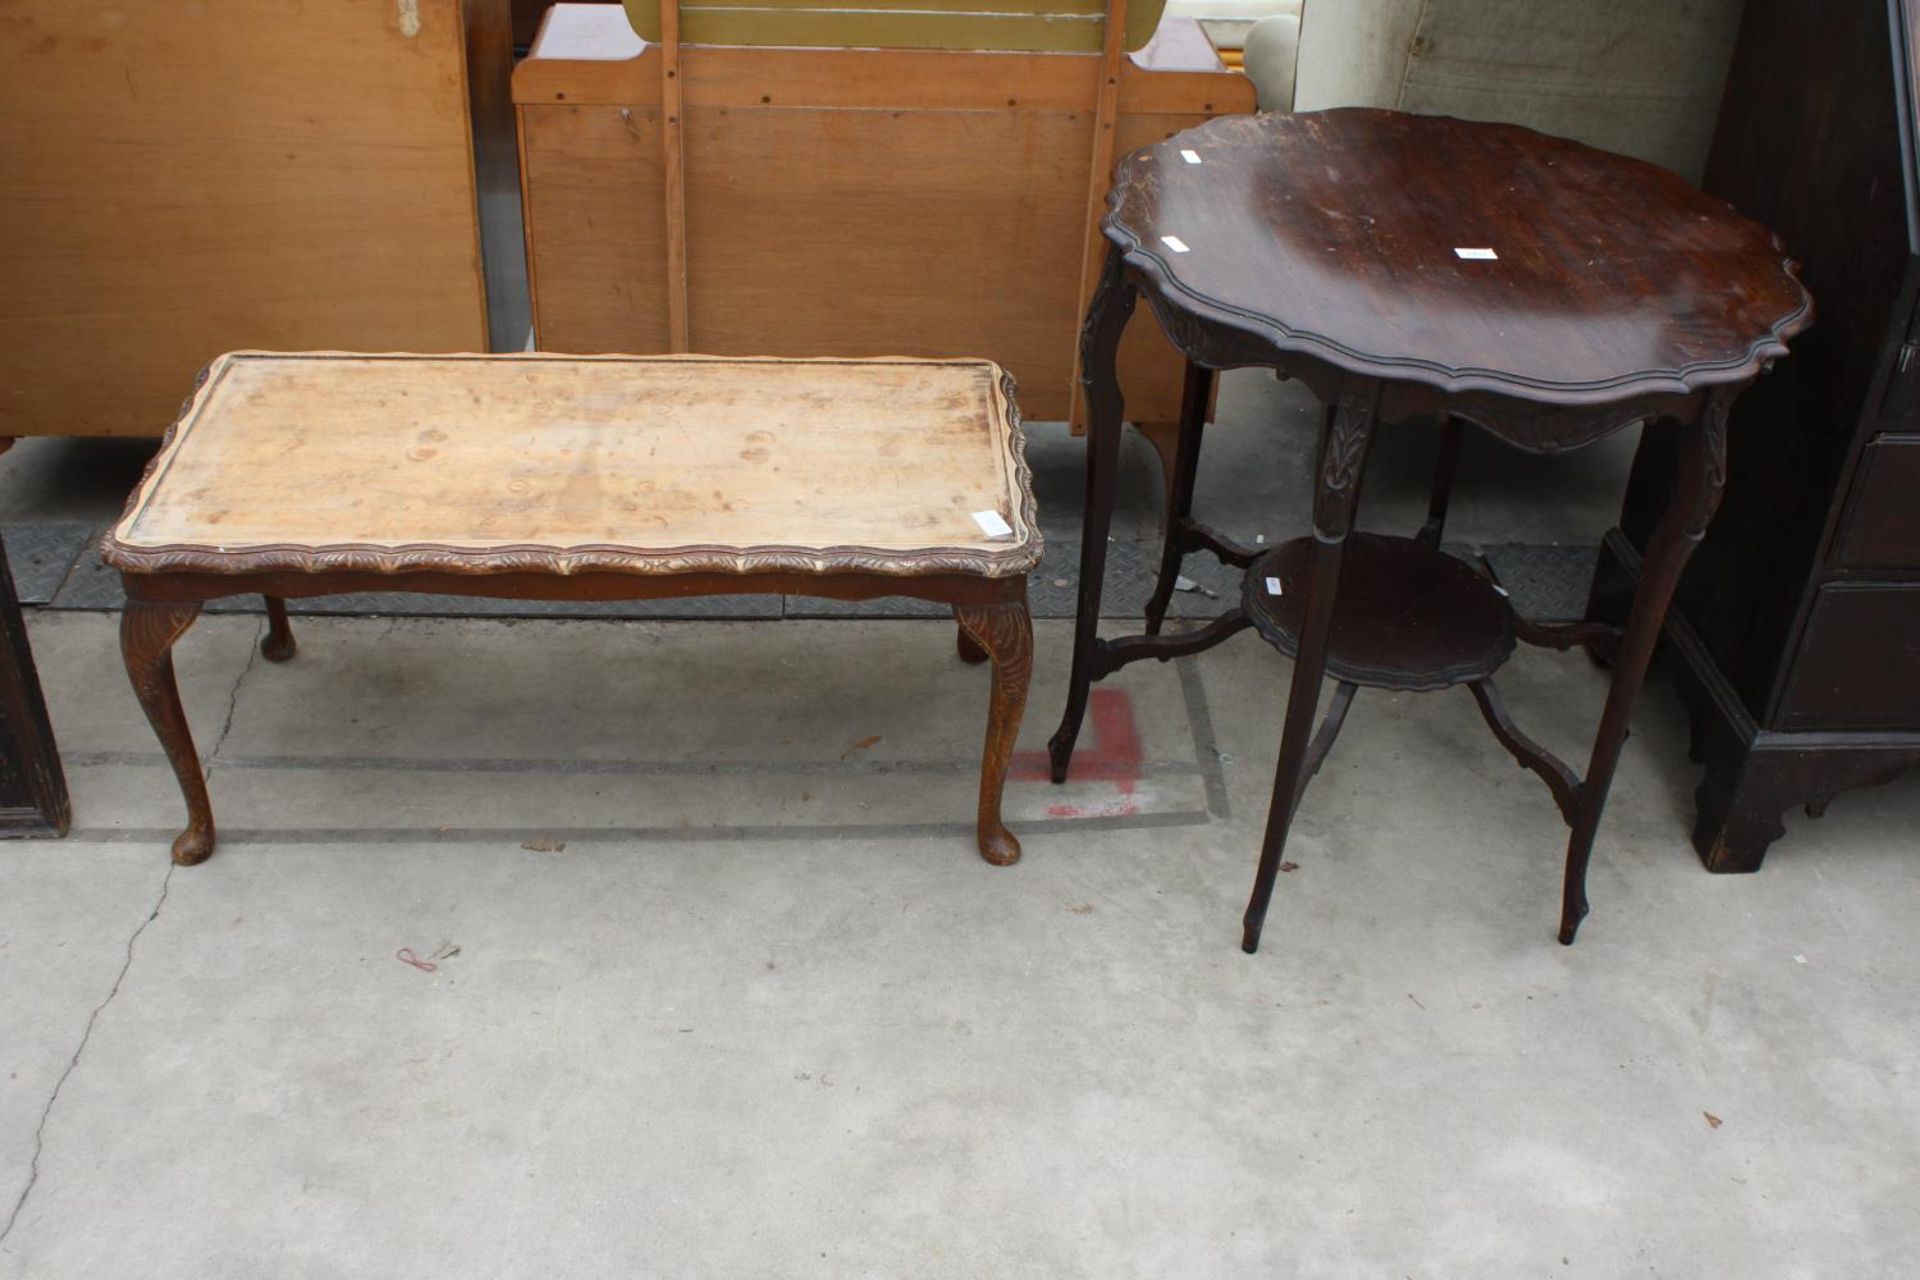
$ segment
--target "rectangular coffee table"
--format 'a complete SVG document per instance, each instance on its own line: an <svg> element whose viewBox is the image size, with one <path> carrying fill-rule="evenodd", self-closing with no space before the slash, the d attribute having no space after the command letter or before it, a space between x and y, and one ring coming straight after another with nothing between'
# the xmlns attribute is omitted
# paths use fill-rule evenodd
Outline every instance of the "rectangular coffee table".
<svg viewBox="0 0 1920 1280"><path fill-rule="evenodd" d="M856 599L902 594L952 605L962 659L992 662L992 689L977 812L979 852L995 865L1017 861L1021 846L1001 821L1001 792L1026 698L1032 656L1025 581L1042 548L1011 379L988 360L297 354L243 352L220 357L207 369L101 550L128 592L120 639L131 682L181 784L189 819L171 851L181 865L204 861L216 840L210 801L175 682L170 649L208 600L247 592L265 595L270 625L261 653L278 662L294 655L285 598L368 591L409 591L517 599L598 600L773 593Z"/></svg>

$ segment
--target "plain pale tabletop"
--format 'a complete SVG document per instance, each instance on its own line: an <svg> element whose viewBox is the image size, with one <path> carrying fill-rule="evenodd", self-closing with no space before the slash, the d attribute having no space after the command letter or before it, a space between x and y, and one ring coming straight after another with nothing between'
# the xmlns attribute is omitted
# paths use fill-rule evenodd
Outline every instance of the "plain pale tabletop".
<svg viewBox="0 0 1920 1280"><path fill-rule="evenodd" d="M1752 377L1809 318L1810 300L1772 234L1664 168L1518 127L1357 108L1305 113L1223 117L1131 154L1117 173L1103 230L1174 304L1210 322L1364 375L1576 404L1646 393L1680 393Z"/></svg>
<svg viewBox="0 0 1920 1280"><path fill-rule="evenodd" d="M214 362L105 545L107 562L128 571L354 567L444 567L467 573L526 569L529 551L557 555L561 573L586 568L660 573L739 568L760 551L766 568L1023 574L1038 560L1040 543L1010 383L996 364L982 360L288 354L241 352Z"/></svg>

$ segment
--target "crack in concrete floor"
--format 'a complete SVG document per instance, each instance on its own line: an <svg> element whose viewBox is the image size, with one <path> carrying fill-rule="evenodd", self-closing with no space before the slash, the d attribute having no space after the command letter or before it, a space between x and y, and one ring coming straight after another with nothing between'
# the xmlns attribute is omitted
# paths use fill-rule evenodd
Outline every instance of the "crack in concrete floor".
<svg viewBox="0 0 1920 1280"><path fill-rule="evenodd" d="M35 1131L27 1179L13 1205L4 1225L0 1225L0 1244L4 1244L18 1222L28 1200L37 1183L46 1130L53 1110L67 1081L75 1071L90 1041L101 1014L116 998L132 964L137 941L157 917L170 891L174 867L170 864L157 898L150 911L134 930L127 942L125 959L107 995L91 1012L79 1042L53 1088L43 1109Z"/></svg>
<svg viewBox="0 0 1920 1280"><path fill-rule="evenodd" d="M101 1015L115 1000L131 968L139 939L157 918L168 897L175 868L170 862L157 896L148 914L140 921L127 940L124 960L105 998L92 1009L76 1047L49 1094L36 1126L27 1178L0 1230L0 1245L4 1244L15 1228L38 1181L47 1127L65 1084L77 1068L87 1048ZM209 780L232 728L241 688L257 663L265 627L264 619L257 629L246 663L234 681L223 726L203 765L203 773Z"/></svg>

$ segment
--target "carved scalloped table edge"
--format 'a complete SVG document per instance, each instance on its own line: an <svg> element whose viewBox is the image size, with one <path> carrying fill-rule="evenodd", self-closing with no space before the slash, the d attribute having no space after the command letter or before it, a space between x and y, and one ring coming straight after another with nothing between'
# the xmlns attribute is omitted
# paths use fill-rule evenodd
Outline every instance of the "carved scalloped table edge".
<svg viewBox="0 0 1920 1280"><path fill-rule="evenodd" d="M1580 383L1542 381L1485 368L1456 368L1411 357L1381 357L1285 324L1276 318L1214 299L1182 282L1169 259L1119 220L1130 179L1149 154L1177 155L1207 128L1202 124L1130 153L1122 161L1109 192L1100 230L1119 252L1169 341L1197 364L1216 369L1252 366L1275 368L1308 384L1324 402L1335 399L1339 382L1357 376L1389 384L1389 403L1382 406L1382 420L1444 408L1523 448L1546 453L1586 443L1669 408L1678 409L1712 388L1746 383L1788 352L1786 341L1810 327L1815 313L1812 297L1778 235L1739 214L1729 203L1710 199L1765 235L1800 301L1736 356L1669 369L1646 369L1604 381ZM1614 156L1627 164L1659 170L1648 162ZM1596 424L1593 410L1616 410ZM1547 138L1522 126L1501 126Z"/></svg>
<svg viewBox="0 0 1920 1280"><path fill-rule="evenodd" d="M1022 536L1005 546L982 550L961 547L894 549L852 545L821 547L699 544L646 550L618 544L511 544L472 549L428 542L385 544L346 542L325 544L269 543L231 549L209 544L176 543L145 545L125 541L120 535L138 515L178 435L202 397L214 369L237 356L296 354L244 351L225 354L198 371L194 386L132 491L117 523L100 539L101 560L124 575L189 573L241 577L286 573L371 573L384 575L429 572L465 575L617 573L646 578L708 573L741 575L782 574L917 577L951 574L993 579L1017 577L1031 572L1042 560L1044 548L1014 378L996 363L997 391L1008 428L1007 445L1013 463L1010 479Z"/></svg>

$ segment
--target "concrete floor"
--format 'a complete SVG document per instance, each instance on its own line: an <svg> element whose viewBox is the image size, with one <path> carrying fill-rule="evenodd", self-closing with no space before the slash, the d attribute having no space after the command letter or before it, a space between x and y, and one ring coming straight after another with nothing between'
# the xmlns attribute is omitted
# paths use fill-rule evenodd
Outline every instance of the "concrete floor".
<svg viewBox="0 0 1920 1280"><path fill-rule="evenodd" d="M973 854L969 826L987 679L954 659L950 624L921 620L714 622L301 618L292 664L256 660L257 617L205 616L177 651L183 691L208 765L223 843L205 866L169 869L181 802L121 673L112 614L41 609L29 625L74 795L74 836L0 847L0 1277L694 1276L1900 1277L1919 1251L1920 894L1914 893L1920 778L1842 796L1818 823L1796 816L1758 876L1709 877L1686 844L1693 776L1673 700L1658 686L1641 703L1590 877L1594 912L1571 950L1553 942L1564 831L1546 792L1486 735L1466 695L1363 695L1299 819L1260 956L1236 948L1284 703L1287 660L1247 637L1191 661L1132 667L1106 683L1084 744L1106 780L1048 785L1038 755L1062 702L1069 627L1040 623L1030 712L1007 798L1027 858L997 870ZM1609 514L1617 492L1554 459L1515 464L1471 453L1458 536L1556 539ZM1604 679L1581 659L1523 650L1502 681L1519 722L1575 757L1598 715ZM1417 452L1386 450L1369 480L1369 524L1417 510ZM1224 475L1225 524L1282 531L1297 496ZM1239 378L1229 389L1262 413L1299 412L1286 389ZM1067 468L1047 468L1052 519L1070 523ZM1134 536L1151 527L1151 487L1135 468ZM1534 514L1471 500L1510 488L1546 508ZM1250 457L1237 407L1218 443Z"/></svg>

